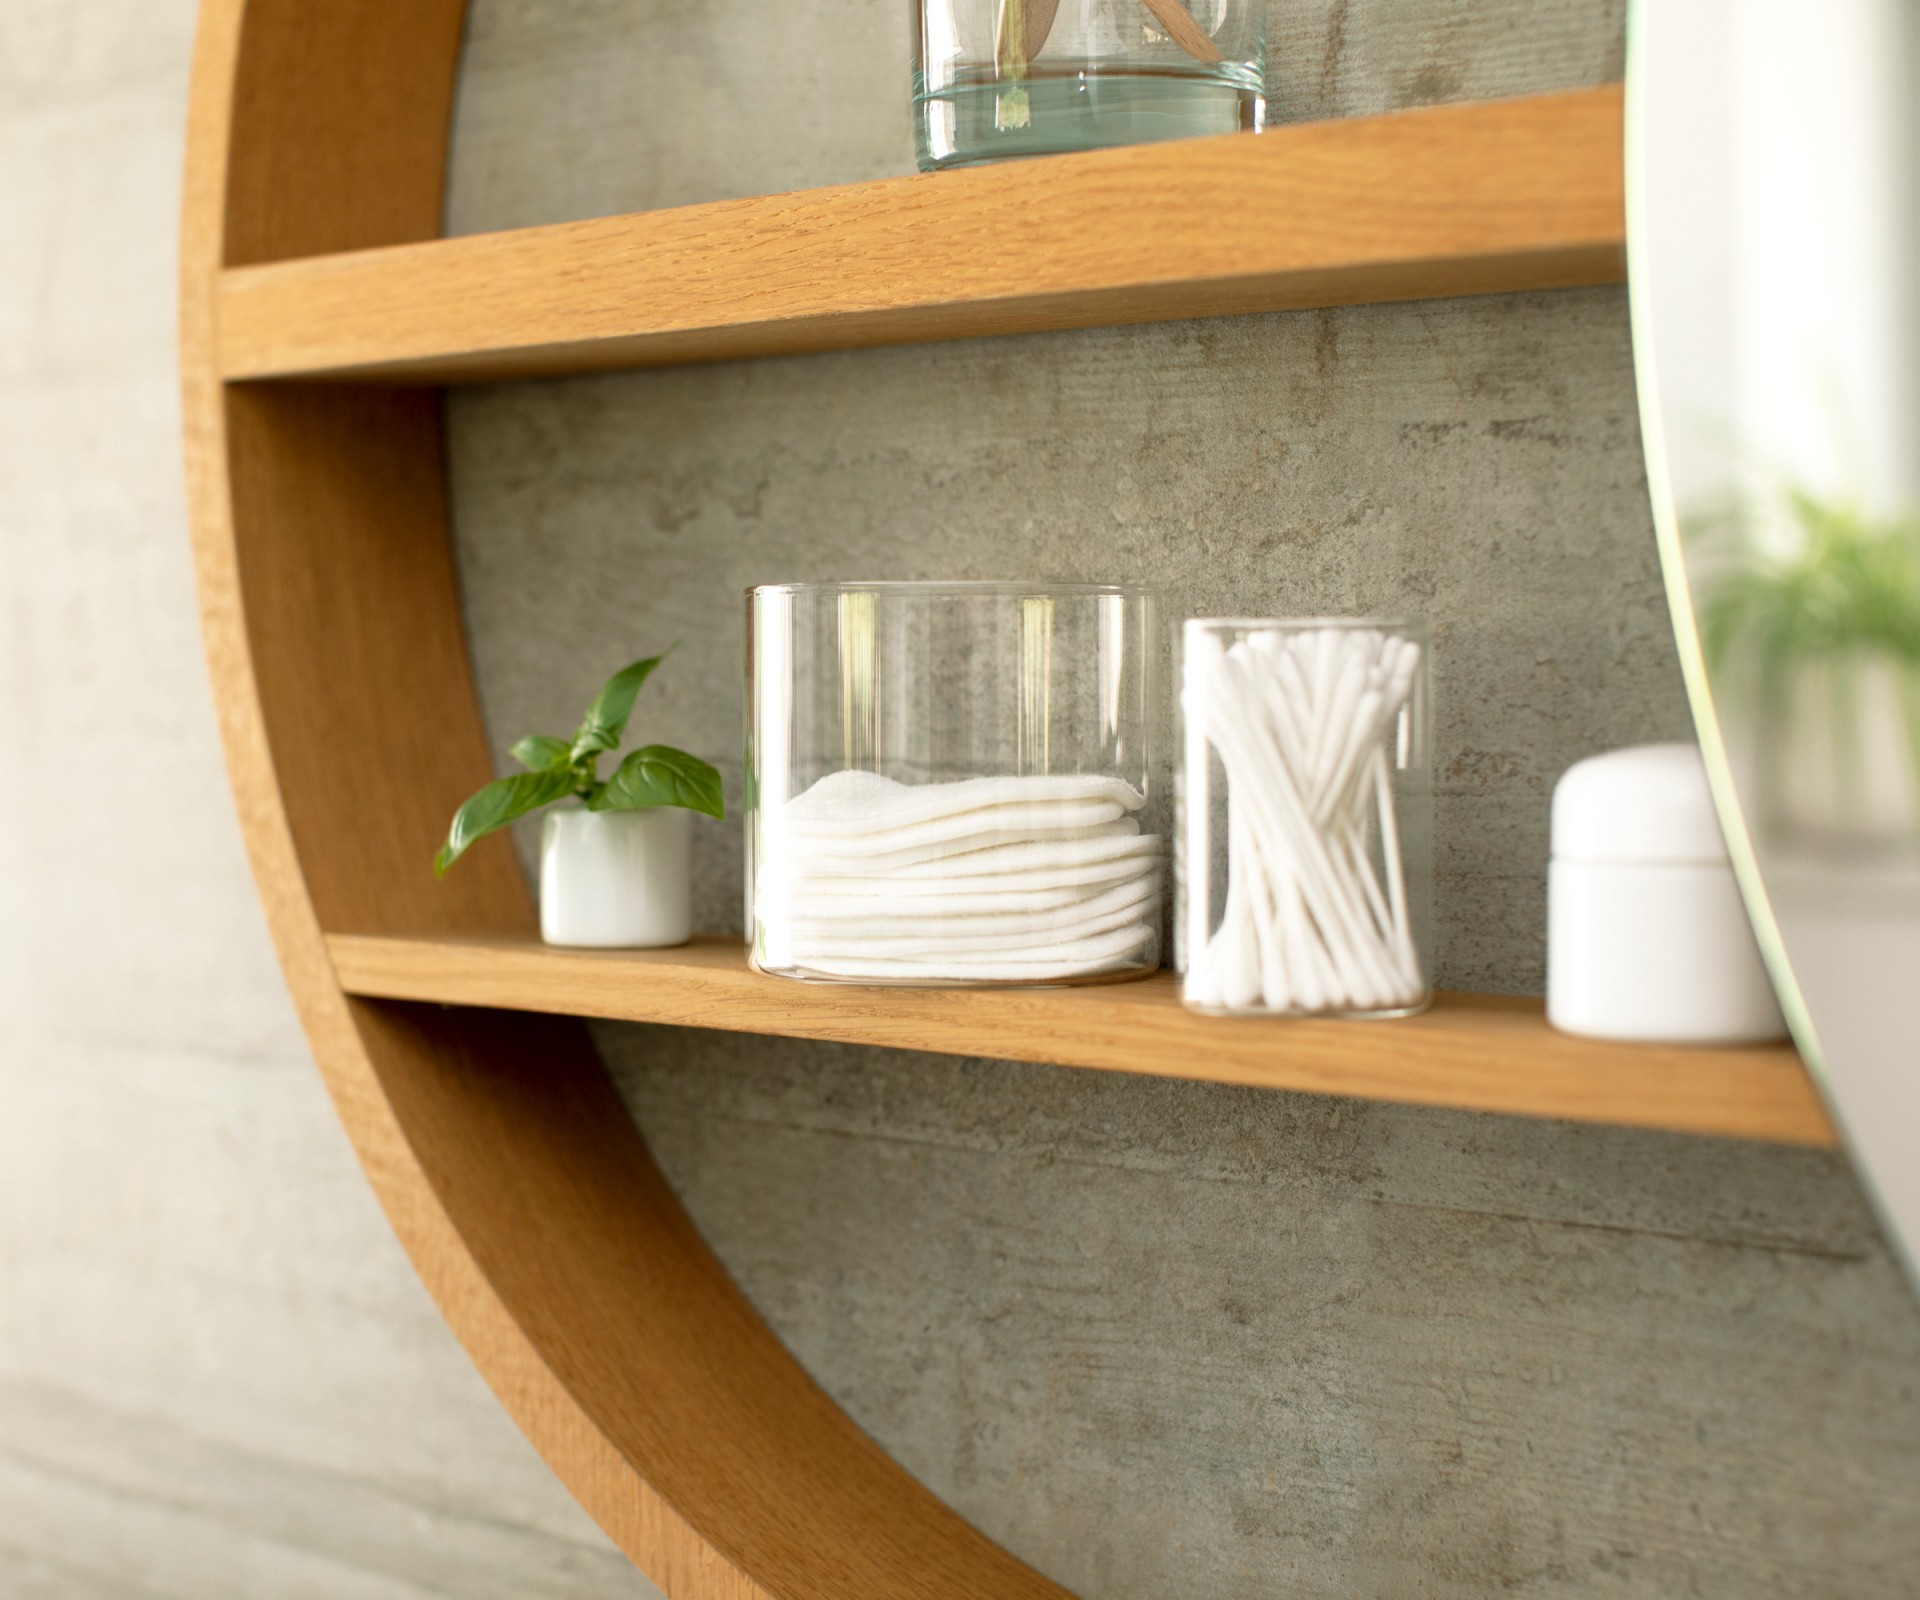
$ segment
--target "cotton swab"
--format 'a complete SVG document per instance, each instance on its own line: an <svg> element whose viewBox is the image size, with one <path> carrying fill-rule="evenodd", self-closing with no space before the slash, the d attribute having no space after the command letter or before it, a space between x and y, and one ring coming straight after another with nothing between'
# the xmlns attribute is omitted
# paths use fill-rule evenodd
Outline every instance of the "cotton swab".
<svg viewBox="0 0 1920 1600"><path fill-rule="evenodd" d="M1217 752L1227 775L1227 883L1221 923L1188 949L1187 991L1193 1003L1233 1010L1389 1010L1419 1004L1427 988L1412 934L1390 759L1410 705L1422 657L1420 643L1378 630L1331 626L1255 631L1225 649L1214 638L1190 653L1185 707L1204 743Z"/></svg>

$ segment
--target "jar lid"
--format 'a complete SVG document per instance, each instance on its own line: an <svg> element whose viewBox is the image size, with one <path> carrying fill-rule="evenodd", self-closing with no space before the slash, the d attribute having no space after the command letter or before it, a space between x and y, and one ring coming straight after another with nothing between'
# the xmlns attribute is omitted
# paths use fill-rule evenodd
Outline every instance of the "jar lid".
<svg viewBox="0 0 1920 1600"><path fill-rule="evenodd" d="M1555 859L1568 861L1636 863L1657 862L1726 862L1728 855L1701 755L1695 745L1677 743L1626 748L1584 759L1566 770L1556 787L1552 806L1552 846Z"/></svg>

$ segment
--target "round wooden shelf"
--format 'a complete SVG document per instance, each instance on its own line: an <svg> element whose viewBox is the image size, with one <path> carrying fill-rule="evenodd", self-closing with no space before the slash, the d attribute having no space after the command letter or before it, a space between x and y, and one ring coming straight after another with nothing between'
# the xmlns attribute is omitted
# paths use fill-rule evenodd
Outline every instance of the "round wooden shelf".
<svg viewBox="0 0 1920 1600"><path fill-rule="evenodd" d="M224 383L217 355L220 274L240 265L427 239L437 235L463 0L205 0L196 50L182 244L182 364L192 520L206 645L238 809L279 954L323 1076L387 1214L443 1313L510 1413L589 1512L673 1600L1060 1599L1065 1593L978 1533L891 1461L813 1383L746 1303L665 1185L576 1020L349 998L337 980L323 929L364 927L530 936L535 924L528 888L508 851L484 852L441 885L422 866L454 805L492 771L467 660L451 554L435 392Z"/></svg>
<svg viewBox="0 0 1920 1600"><path fill-rule="evenodd" d="M394 385L1179 315L1617 280L1620 274L1619 91L1604 90L1242 144L1068 158L922 185L919 180L436 245L465 0L203 0L191 98L182 240L182 368L190 505L206 647L238 811L279 956L339 1116L420 1276L501 1401L586 1509L673 1600L1062 1600L1064 1592L988 1540L914 1481L837 1409L759 1320L675 1201L595 1056L581 1014L704 1020L701 1008L747 1007L727 1026L948 1048L996 1026L1029 1058L1140 1070L1114 1041L1163 1033L1165 1058L1196 1059L1196 1039L1164 993L1064 1005L833 996L788 1006L716 949L676 958L634 999L627 968L565 966L538 949L530 890L505 846L483 849L443 884L426 868L449 815L493 770L471 677L451 550L437 390ZM1606 1060L1569 1047L1529 1086L1510 1067L1539 1044L1537 1020L1493 1004L1398 1035L1432 1057L1410 1074L1377 1042L1355 1053L1327 1034L1267 1078L1245 1034L1227 1072L1185 1074L1818 1142L1831 1134L1791 1058L1727 1056L1672 1094L1642 1071L1640 1101L1604 1085ZM1118 229L1184 174L1202 189L1295 184L1312 208L1173 241L1133 227L1133 249L1058 252L1041 292L1010 296L991 218L1045 188L1080 224ZM948 301L914 268L915 226L982 242ZM787 282L770 282L790 236L803 240ZM1506 1077L1474 1065L1493 1040Z"/></svg>

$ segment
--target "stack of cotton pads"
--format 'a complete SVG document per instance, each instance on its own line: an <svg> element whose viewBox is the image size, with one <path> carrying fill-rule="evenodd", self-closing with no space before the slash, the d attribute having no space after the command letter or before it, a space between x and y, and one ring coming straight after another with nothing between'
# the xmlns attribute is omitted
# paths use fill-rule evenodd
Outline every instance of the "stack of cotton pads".
<svg viewBox="0 0 1920 1600"><path fill-rule="evenodd" d="M767 818L756 879L755 915L761 964L778 971L884 982L1053 982L1158 962L1162 841L1139 830L1140 793L1122 780L1088 776L1005 777L908 786L870 772L844 771L827 776Z"/></svg>

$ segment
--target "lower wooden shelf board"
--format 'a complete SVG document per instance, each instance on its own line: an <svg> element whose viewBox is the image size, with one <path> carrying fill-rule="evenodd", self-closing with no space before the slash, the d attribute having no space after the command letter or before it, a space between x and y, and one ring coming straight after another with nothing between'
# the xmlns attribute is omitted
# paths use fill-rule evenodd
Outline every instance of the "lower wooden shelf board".
<svg viewBox="0 0 1920 1600"><path fill-rule="evenodd" d="M1446 993L1422 1016L1385 1022L1212 1018L1184 1010L1171 973L1132 983L1056 989L896 989L804 984L752 972L737 939L703 938L675 950L582 952L526 941L333 935L328 941L339 981L350 995L700 1027L1119 1071L1200 1081L1819 1146L1838 1141L1799 1056L1790 1047L1714 1048L1612 1045L1552 1031L1536 999Z"/></svg>

